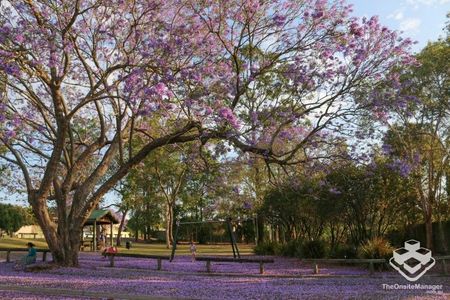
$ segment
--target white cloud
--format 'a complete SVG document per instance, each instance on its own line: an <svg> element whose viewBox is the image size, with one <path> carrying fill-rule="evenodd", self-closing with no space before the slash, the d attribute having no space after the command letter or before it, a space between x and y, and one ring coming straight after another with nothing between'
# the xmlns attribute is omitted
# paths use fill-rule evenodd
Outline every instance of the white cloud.
<svg viewBox="0 0 450 300"><path fill-rule="evenodd" d="M398 13L394 15L394 19L397 20L402 20L404 17L403 12L398 12Z"/></svg>
<svg viewBox="0 0 450 300"><path fill-rule="evenodd" d="M390 19L398 20L398 21L403 19L404 17L403 11L399 11L395 13L388 16L389 20Z"/></svg>
<svg viewBox="0 0 450 300"><path fill-rule="evenodd" d="M399 27L400 30L406 32L418 32L419 30L419 28L422 22L421 19L415 18L406 18L401 21Z"/></svg>
<svg viewBox="0 0 450 300"><path fill-rule="evenodd" d="M431 6L442 5L449 3L450 3L450 0L406 0L406 4L407 3L412 6L413 6L414 9L418 9L421 5Z"/></svg>

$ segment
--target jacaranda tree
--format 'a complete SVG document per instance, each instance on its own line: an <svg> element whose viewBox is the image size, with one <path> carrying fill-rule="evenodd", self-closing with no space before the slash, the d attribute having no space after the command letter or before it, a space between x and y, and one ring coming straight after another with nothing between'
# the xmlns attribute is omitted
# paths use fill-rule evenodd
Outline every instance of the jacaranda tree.
<svg viewBox="0 0 450 300"><path fill-rule="evenodd" d="M308 157L308 151L342 125L346 116L352 115L363 106L351 97L356 91L372 89L388 79L385 75L390 69L412 62L408 52L410 41L401 39L396 33L380 25L376 17L361 20L349 16L352 8L343 1L309 0L239 0L225 1L203 0L5 0L0 3L0 67L3 99L0 105L0 139L7 151L1 158L21 173L31 206L57 263L68 266L77 265L82 224L105 194L150 152L165 145L199 140L204 144L213 140L235 150L260 155L269 163L295 163ZM57 219L51 217L48 208L49 200L56 204ZM136 136L145 137L147 141L137 149L132 141Z"/></svg>

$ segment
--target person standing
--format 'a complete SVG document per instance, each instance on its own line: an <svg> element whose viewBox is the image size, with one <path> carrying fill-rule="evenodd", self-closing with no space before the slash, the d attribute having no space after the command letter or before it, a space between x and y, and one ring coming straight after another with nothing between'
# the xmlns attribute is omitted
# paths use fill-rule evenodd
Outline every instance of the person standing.
<svg viewBox="0 0 450 300"><path fill-rule="evenodd" d="M196 247L193 241L191 241L190 244L190 250L192 257L192 261L193 263L196 259Z"/></svg>

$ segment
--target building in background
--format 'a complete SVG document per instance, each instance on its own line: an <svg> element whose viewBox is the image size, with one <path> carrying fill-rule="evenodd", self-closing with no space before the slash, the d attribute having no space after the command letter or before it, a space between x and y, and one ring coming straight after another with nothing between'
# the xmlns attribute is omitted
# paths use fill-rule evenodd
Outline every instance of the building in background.
<svg viewBox="0 0 450 300"><path fill-rule="evenodd" d="M42 230L39 225L25 225L27 226L22 226L18 231L14 233L14 236L23 239L44 239L44 235Z"/></svg>

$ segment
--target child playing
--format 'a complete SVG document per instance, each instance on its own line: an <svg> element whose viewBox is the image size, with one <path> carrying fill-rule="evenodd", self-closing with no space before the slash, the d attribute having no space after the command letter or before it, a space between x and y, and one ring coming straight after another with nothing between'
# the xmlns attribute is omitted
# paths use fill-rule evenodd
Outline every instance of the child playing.
<svg viewBox="0 0 450 300"><path fill-rule="evenodd" d="M192 256L192 262L194 262L196 258L196 247L193 241L191 241L190 245L190 249Z"/></svg>
<svg viewBox="0 0 450 300"><path fill-rule="evenodd" d="M105 259L108 254L111 255L118 253L118 251L117 247L111 246L109 247L105 247L102 251L102 255Z"/></svg>

